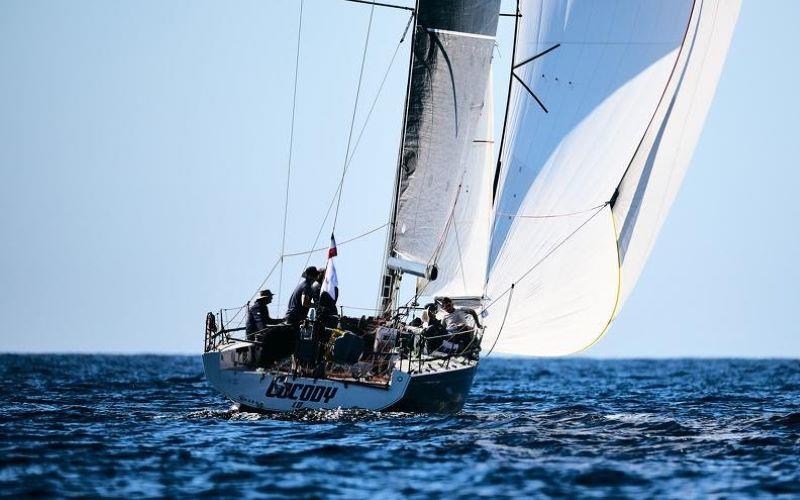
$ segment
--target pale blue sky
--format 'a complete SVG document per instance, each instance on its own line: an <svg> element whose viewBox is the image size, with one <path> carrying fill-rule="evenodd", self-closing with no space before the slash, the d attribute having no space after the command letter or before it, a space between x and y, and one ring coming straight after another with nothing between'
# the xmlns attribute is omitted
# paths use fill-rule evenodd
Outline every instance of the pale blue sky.
<svg viewBox="0 0 800 500"><path fill-rule="evenodd" d="M0 282L0 313L5 325L0 334L0 351L155 352L199 353L205 314L210 309L244 303L271 267L279 253L295 48L298 0L137 2L1 0L0 5ZM800 236L797 229L800 144L795 123L799 114L796 20L800 18L800 1L745 0L721 82L688 175L636 290L607 336L587 354L593 356L800 356L800 263ZM287 251L305 250L311 244L341 171L369 7L332 0L306 0ZM408 41L393 68L347 177L337 234L341 240L387 222L399 133ZM338 263L343 305L373 307L384 235L380 232L340 249ZM409 16L403 11L377 9L357 122L361 124ZM511 19L501 20L495 89L501 103L509 55ZM293 286L305 258L289 259L283 288Z"/></svg>

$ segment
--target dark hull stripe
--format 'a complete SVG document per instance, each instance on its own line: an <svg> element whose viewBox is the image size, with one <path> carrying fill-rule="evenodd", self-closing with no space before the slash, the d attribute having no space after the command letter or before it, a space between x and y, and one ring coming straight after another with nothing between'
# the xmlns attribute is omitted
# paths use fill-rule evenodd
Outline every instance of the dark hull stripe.
<svg viewBox="0 0 800 500"><path fill-rule="evenodd" d="M413 377L402 399L383 411L397 411L431 413L452 413L460 411L463 407L473 382L476 366L467 368Z"/></svg>

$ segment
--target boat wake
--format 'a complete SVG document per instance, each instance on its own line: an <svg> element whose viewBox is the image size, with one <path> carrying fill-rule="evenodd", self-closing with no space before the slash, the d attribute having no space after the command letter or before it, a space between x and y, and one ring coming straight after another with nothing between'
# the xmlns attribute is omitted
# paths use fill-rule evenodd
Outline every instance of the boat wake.
<svg viewBox="0 0 800 500"><path fill-rule="evenodd" d="M410 417L414 414L401 412L385 413L361 409L345 409L341 408L329 409L300 409L289 412L253 412L239 409L237 404L226 410L208 409L193 411L184 416L189 419L232 420L239 420L254 421L263 420L316 423L331 422L367 422L379 419Z"/></svg>

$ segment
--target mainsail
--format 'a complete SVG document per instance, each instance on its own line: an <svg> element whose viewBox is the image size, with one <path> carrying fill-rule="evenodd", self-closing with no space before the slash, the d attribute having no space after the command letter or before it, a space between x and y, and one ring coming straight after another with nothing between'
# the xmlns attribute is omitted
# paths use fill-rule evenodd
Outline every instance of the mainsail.
<svg viewBox="0 0 800 500"><path fill-rule="evenodd" d="M490 235L492 198L492 178L494 170L493 107L491 78L486 89L483 109L459 179L459 184L451 216L446 225L444 237L436 261L439 276L433 281L419 280L418 288L430 296L438 296L480 298L484 293L489 248L487 243Z"/></svg>
<svg viewBox="0 0 800 500"><path fill-rule="evenodd" d="M499 13L500 0L420 0L417 7L411 75L400 163L391 252L396 257L427 265L434 263L443 241L448 223L452 218L454 205L464 173L464 166L469 156L477 125L483 109Z"/></svg>
<svg viewBox="0 0 800 500"><path fill-rule="evenodd" d="M564 355L584 349L601 337L635 284L688 165L717 84L738 13L739 0L658 0L638 1L522 0L513 68L513 80L497 177L487 289L489 325L483 344L499 351L533 355Z"/></svg>

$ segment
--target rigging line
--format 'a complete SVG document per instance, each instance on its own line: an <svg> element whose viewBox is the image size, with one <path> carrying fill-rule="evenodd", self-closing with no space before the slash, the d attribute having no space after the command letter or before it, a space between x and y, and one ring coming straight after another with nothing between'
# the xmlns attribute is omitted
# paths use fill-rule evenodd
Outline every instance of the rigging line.
<svg viewBox="0 0 800 500"><path fill-rule="evenodd" d="M464 265L460 241L458 231L457 222L455 216L455 210L458 204L458 200L461 194L463 183L467 170L465 169L462 174L462 177L452 211L451 219L459 260L459 267L464 289L466 289L466 279L464 271ZM445 237L445 241L442 242L442 247L446 241L446 235Z"/></svg>
<svg viewBox="0 0 800 500"><path fill-rule="evenodd" d="M461 184L459 184L457 195L449 214L444 228L438 239L433 253L426 263L426 265L431 265L435 262L446 241L447 235L452 224L453 224L455 212L461 188Z"/></svg>
<svg viewBox="0 0 800 500"><path fill-rule="evenodd" d="M485 307L482 310L482 312L487 310L491 307L501 298L511 291L515 285L521 281L543 262L548 258L565 243L576 234L598 214L602 212L602 209L610 203L605 203L594 213L588 218L554 247L546 253L546 254L524 273L508 288Z"/></svg>
<svg viewBox="0 0 800 500"><path fill-rule="evenodd" d="M359 239L369 235L389 225L387 221L386 223L382 224L359 235L337 243L337 247L342 246L351 242ZM281 257L293 257L303 255L309 255L321 251L328 250L328 246L323 247L319 247L304 251L286 254Z"/></svg>
<svg viewBox="0 0 800 500"><path fill-rule="evenodd" d="M603 207L609 204L609 202L605 202L601 204L584 210L574 212L557 214L539 215L521 215L515 214L508 212L498 212L497 215L505 217L514 218L541 219L566 217L583 214Z"/></svg>
<svg viewBox="0 0 800 500"><path fill-rule="evenodd" d="M458 205L458 202L461 196L463 184L467 171L466 167L461 171L461 176L454 200L444 227L438 239L432 257L427 261L427 265L434 263L445 243L451 224L455 225L455 211Z"/></svg>
<svg viewBox="0 0 800 500"><path fill-rule="evenodd" d="M462 172L461 182L459 184L457 193L444 228L437 242L437 244L431 257L427 261L426 266L430 266L434 263L445 243L450 226L455 223L454 216L455 216L455 212L461 192L461 190L463 179L467 171ZM416 296L421 296L431 283L431 280L426 279L424 286L416 291ZM407 305L412 299L405 303Z"/></svg>
<svg viewBox="0 0 800 500"><path fill-rule="evenodd" d="M411 14L398 44L391 58L390 62L379 86L375 97L372 102L361 129L349 157L347 164L347 169L352 161L353 157L359 146L367 125L377 103L378 99L387 80L391 69L401 46L404 41L414 16Z"/></svg>
<svg viewBox="0 0 800 500"><path fill-rule="evenodd" d="M395 50L374 98L355 144L350 154L347 164L346 169L348 169L359 146L372 114L378 101L385 83L387 80L401 46L404 41L414 16L412 13ZM330 215L333 205L342 186L343 177L337 187L333 194L325 215L311 248L315 247ZM307 267L310 260L310 253L304 267Z"/></svg>
<svg viewBox="0 0 800 500"><path fill-rule="evenodd" d="M234 323L237 319L244 309L247 309L247 307L240 307L236 312L233 317L229 318L225 323L228 323L227 324L229 328L233 322L235 328L236 325L241 325L241 324L244 319L244 315L239 321L239 323ZM224 309L223 309L222 311L228 311Z"/></svg>
<svg viewBox="0 0 800 500"><path fill-rule="evenodd" d="M450 225L455 223L454 217L460 191L461 185L459 185L459 190L458 192L443 232L431 257L427 262L426 266L429 266L434 263L444 245ZM421 289L416 290L415 296L404 304L407 306L412 300L416 301L416 299L424 293L432 281L427 279L426 278L424 285Z"/></svg>
<svg viewBox="0 0 800 500"><path fill-rule="evenodd" d="M348 159L350 156L350 149L355 123L361 89L363 81L363 76L370 38L375 8L375 3L373 0L370 13L362 57L355 99L353 107L353 113L351 119L350 127L340 183L332 229L332 233L335 231L343 188L344 177L347 171Z"/></svg>
<svg viewBox="0 0 800 500"><path fill-rule="evenodd" d="M300 1L298 28L297 36L295 69L291 119L288 163L286 181L284 214L283 221L279 278L278 293L278 304L281 304L281 296L283 273L283 255L285 251L286 232L288 216L289 192L290 186L295 120L300 54L300 49L304 0Z"/></svg>
<svg viewBox="0 0 800 500"><path fill-rule="evenodd" d="M461 276L463 287L465 291L467 288L466 278L464 270L464 265L462 251L458 231L457 223L454 218L453 223L453 227L455 240L458 252L459 262L459 268Z"/></svg>
<svg viewBox="0 0 800 500"><path fill-rule="evenodd" d="M278 258L273 266L267 275L255 291L251 295L249 301L253 299L267 282L275 270L278 266L278 265L282 263L282 259Z"/></svg>
<svg viewBox="0 0 800 500"><path fill-rule="evenodd" d="M515 284L513 282L509 290L509 295L507 305L499 328L498 333L491 347L484 358L488 357L493 351L499 339L504 327L508 314Z"/></svg>

